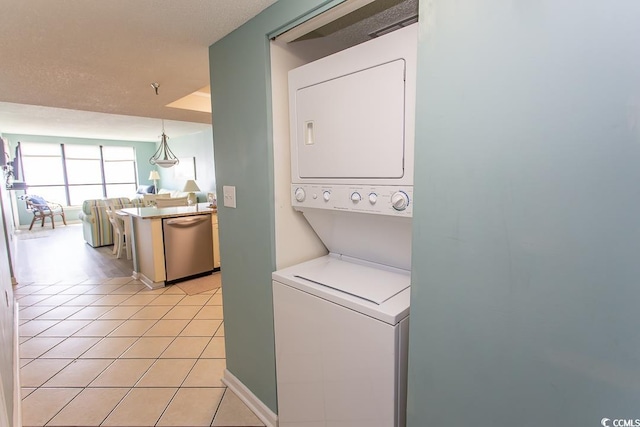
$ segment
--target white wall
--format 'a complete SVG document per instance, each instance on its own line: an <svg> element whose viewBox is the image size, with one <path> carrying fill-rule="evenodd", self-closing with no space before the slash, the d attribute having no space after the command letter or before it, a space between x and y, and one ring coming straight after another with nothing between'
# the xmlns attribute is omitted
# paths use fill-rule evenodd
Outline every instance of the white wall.
<svg viewBox="0 0 640 427"><path fill-rule="evenodd" d="M0 426L13 425L12 419L20 414L15 411L15 406L20 402L14 397L19 395L16 383L17 361L15 357L15 336L16 332L15 327L16 315L10 267L10 257L5 225L6 219L2 211L0 214L0 341ZM6 195L7 191L2 184L0 188L0 208L7 199Z"/></svg>
<svg viewBox="0 0 640 427"><path fill-rule="evenodd" d="M292 208L290 196L291 178L290 135L289 120L288 89L288 71L333 52L333 48L320 40L316 41L287 44L276 41L271 43L271 73L273 116L273 136L275 220L276 268L281 269L326 254L327 250L301 213L297 212Z"/></svg>

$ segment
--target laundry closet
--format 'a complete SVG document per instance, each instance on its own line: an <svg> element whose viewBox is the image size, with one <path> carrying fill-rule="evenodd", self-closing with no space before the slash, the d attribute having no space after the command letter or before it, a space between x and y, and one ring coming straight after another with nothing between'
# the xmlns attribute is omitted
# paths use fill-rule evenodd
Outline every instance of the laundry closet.
<svg viewBox="0 0 640 427"><path fill-rule="evenodd" d="M351 40L361 41L347 48L344 39L326 37L289 42L287 34L271 42L272 71L275 199L276 205L276 271L273 275L273 295L279 425L292 427L305 425L403 426L405 422L411 252L411 224L413 201L413 164L417 31L417 6L411 2L395 2L385 10L382 3L372 3L384 11L351 25ZM353 29L359 25L363 28L379 25L380 33L354 36ZM386 15L387 25L380 25L381 14Z"/></svg>

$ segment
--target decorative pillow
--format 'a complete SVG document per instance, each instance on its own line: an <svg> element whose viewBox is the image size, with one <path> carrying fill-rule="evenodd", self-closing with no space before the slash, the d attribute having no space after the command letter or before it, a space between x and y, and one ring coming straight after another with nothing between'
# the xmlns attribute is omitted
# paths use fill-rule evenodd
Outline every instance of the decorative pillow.
<svg viewBox="0 0 640 427"><path fill-rule="evenodd" d="M33 204L42 205L47 205L47 202L42 197L34 195L30 195L28 198Z"/></svg>
<svg viewBox="0 0 640 427"><path fill-rule="evenodd" d="M155 193L155 189L154 185L140 185L137 189L136 194L153 194Z"/></svg>

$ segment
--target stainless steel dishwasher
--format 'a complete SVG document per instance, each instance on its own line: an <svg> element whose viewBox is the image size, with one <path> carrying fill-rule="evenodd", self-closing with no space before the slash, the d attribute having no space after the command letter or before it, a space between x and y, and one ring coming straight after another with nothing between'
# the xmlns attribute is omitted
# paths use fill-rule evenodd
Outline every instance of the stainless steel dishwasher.
<svg viewBox="0 0 640 427"><path fill-rule="evenodd" d="M163 229L165 256L166 282L168 284L195 277L209 274L214 270L213 259L212 224L211 215L195 215L186 217L168 218L163 219Z"/></svg>

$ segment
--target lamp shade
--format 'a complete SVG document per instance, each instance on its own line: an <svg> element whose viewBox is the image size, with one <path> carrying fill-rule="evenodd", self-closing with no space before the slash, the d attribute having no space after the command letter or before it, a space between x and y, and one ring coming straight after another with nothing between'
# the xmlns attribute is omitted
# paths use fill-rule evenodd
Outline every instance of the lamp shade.
<svg viewBox="0 0 640 427"><path fill-rule="evenodd" d="M194 180L187 180L183 189L184 192L199 192L200 190L198 186Z"/></svg>
<svg viewBox="0 0 640 427"><path fill-rule="evenodd" d="M147 179L152 180L160 180L160 176L158 172L159 171L153 170L150 173L149 178Z"/></svg>

